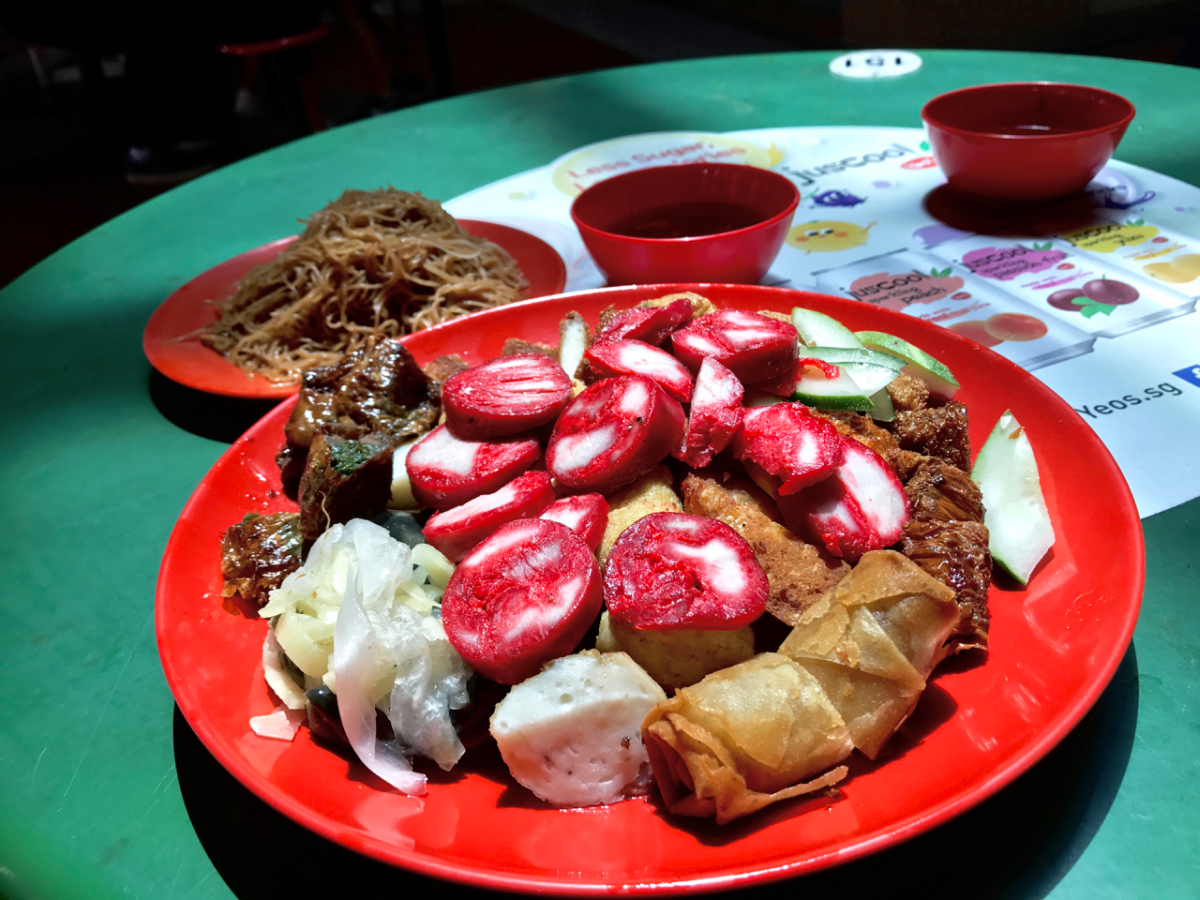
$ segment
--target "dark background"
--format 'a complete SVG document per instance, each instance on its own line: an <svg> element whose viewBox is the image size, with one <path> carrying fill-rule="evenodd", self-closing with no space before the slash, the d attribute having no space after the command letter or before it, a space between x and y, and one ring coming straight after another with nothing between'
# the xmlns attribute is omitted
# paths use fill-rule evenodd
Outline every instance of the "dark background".
<svg viewBox="0 0 1200 900"><path fill-rule="evenodd" d="M211 63L224 81L218 102L224 112L215 143L200 156L205 166L221 166L313 131L445 96L554 76L648 62L743 53L873 47L1002 49L1090 54L1186 65L1199 63L1196 0L1003 0L981 3L952 0L424 0L314 0L319 9L311 24L324 24L328 33L309 45L262 56L253 79L247 79L246 57L212 52ZM128 56L113 48L59 46L0 12L0 287L78 236L187 178L186 166L156 172L152 184L131 177L129 104L136 87ZM240 38L284 37L300 26L267 16ZM185 91L167 79L156 102L163 117L177 116L185 104L170 103L171 90ZM102 14L137 0L93 0L91 7ZM175 37L169 24L163 25L161 46L169 52ZM186 7L194 16L210 9L202 0ZM52 34L62 44L78 42Z"/></svg>

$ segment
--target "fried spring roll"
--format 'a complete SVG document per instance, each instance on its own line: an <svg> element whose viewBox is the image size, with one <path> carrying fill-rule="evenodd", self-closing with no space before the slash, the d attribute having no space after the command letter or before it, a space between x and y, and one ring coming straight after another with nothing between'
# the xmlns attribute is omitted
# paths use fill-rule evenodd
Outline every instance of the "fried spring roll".
<svg viewBox="0 0 1200 900"><path fill-rule="evenodd" d="M781 800L826 788L846 777L846 767L833 768L853 751L852 739L843 721L816 679L785 656L766 653L712 674L653 708L641 726L656 781L669 809L679 815L714 816L722 824Z"/></svg>
<svg viewBox="0 0 1200 900"><path fill-rule="evenodd" d="M850 575L808 609L778 651L799 664L817 680L846 723L856 748L874 760L886 743L913 710L933 669L946 653L945 641L958 625L960 614L954 591L924 572L920 567L895 551L875 551L865 554Z"/></svg>

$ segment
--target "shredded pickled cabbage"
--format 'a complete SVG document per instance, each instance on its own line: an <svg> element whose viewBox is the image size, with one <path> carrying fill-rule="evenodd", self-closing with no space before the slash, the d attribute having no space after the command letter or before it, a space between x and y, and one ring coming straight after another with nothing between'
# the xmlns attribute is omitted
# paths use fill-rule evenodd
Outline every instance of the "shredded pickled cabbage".
<svg viewBox="0 0 1200 900"><path fill-rule="evenodd" d="M262 660L265 678L270 688L289 710L305 710L305 695L303 689L286 670L283 662L284 652L276 636L274 628L268 630L263 649Z"/></svg>
<svg viewBox="0 0 1200 900"><path fill-rule="evenodd" d="M425 776L413 771L410 756L427 756L445 770L453 767L464 751L449 714L470 702L466 684L472 673L446 638L437 609L454 566L435 548L424 544L412 549L393 538L386 529L361 519L331 527L314 542L304 566L287 577L258 614L275 619L263 648L263 667L267 682L288 708L304 708L304 696L282 665L281 651L305 674L305 683L325 683L337 696L337 708L348 740L364 765L401 792L425 794ZM376 709L388 716L395 737L383 743L376 736Z"/></svg>
<svg viewBox="0 0 1200 900"><path fill-rule="evenodd" d="M330 527L315 543L304 566L282 584L259 614L276 615L274 634L289 658L310 678L322 680L336 692L341 723L356 754L371 771L405 793L424 794L426 777L413 771L409 759L413 755L427 756L448 771L465 752L451 721L451 711L467 706L470 669L449 643L435 610L453 566L434 548L421 544L415 551L390 536L387 530L364 519ZM376 739L376 709L387 715L395 737L386 743Z"/></svg>

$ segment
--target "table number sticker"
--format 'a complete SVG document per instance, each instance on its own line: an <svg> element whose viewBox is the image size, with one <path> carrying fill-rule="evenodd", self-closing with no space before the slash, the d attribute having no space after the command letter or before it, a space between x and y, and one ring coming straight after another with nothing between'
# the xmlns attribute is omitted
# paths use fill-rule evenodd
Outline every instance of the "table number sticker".
<svg viewBox="0 0 1200 900"><path fill-rule="evenodd" d="M915 72L921 68L923 62L920 56L909 51L899 50L867 50L844 54L832 60L829 66L830 72L839 76L856 79L897 77Z"/></svg>

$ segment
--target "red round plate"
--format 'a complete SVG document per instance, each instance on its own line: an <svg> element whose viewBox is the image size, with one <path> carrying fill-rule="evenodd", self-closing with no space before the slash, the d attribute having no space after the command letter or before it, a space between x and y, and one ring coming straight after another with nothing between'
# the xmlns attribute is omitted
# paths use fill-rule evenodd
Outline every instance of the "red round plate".
<svg viewBox="0 0 1200 900"><path fill-rule="evenodd" d="M205 392L229 396L261 399L282 398L297 393L294 385L276 385L261 377L251 375L232 365L193 336L217 314L211 302L228 296L241 278L253 268L272 259L296 237L289 236L244 252L204 272L175 291L161 304L148 321L143 334L143 351L154 369L176 382ZM459 223L470 233L494 242L510 253L530 284L523 294L530 299L557 293L565 286L566 268L562 259L550 245L530 233L497 223L460 219Z"/></svg>
<svg viewBox="0 0 1200 900"><path fill-rule="evenodd" d="M664 893L731 888L831 866L898 843L966 811L1014 779L1049 751L1085 714L1110 680L1130 640L1140 604L1144 572L1142 529L1131 494L1107 449L1066 403L1028 373L965 338L907 316L841 299L757 286L675 285L608 289L565 295L494 309L411 336L404 341L420 362L454 351L476 364L498 354L506 337L555 343L560 317L575 309L592 322L607 305L626 306L669 291L695 289L721 306L787 311L801 304L833 315L851 328L891 332L922 347L949 365L960 381L977 449L1005 409L1012 409L1032 440L1057 541L1027 588L992 587L991 653L954 661L935 676L915 713L874 765L856 759L840 799L791 800L726 826L669 815L655 796L591 810L557 810L546 806L512 782L501 764L489 762L444 773L430 765L430 792L421 799L399 795L350 759L314 742L303 729L292 744L256 737L247 720L273 709L259 661L267 623L230 614L222 608L218 542L224 529L247 513L286 509L273 460L291 404L279 405L232 446L207 475L182 513L165 553L157 590L156 623L161 660L179 707L202 742L237 779L284 815L353 850L425 874L496 889L565 894Z"/></svg>

